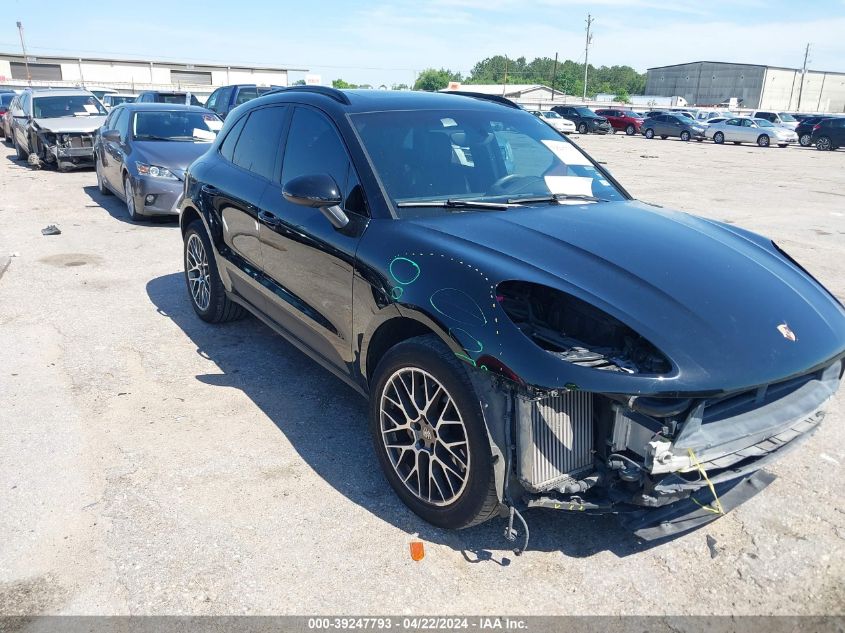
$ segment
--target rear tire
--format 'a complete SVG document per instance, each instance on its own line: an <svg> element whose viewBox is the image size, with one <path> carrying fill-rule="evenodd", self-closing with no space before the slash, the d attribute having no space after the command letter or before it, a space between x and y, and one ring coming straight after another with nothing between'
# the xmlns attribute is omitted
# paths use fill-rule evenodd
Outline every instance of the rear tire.
<svg viewBox="0 0 845 633"><path fill-rule="evenodd" d="M740 141L733 141L733 144L738 145L742 144L741 143Z"/></svg>
<svg viewBox="0 0 845 633"><path fill-rule="evenodd" d="M758 137L757 142L757 143L759 147L769 147L770 143L770 139L768 135L763 134Z"/></svg>
<svg viewBox="0 0 845 633"><path fill-rule="evenodd" d="M786 148L788 144L778 144L778 147L781 148Z"/></svg>
<svg viewBox="0 0 845 633"><path fill-rule="evenodd" d="M241 319L246 313L244 308L229 299L221 280L213 253L212 247L204 226L200 220L195 220L188 227L183 238L183 256L186 284L193 309L202 320L211 323L221 323Z"/></svg>
<svg viewBox="0 0 845 633"><path fill-rule="evenodd" d="M662 140L666 140L668 137L668 135L660 135L660 137Z"/></svg>
<svg viewBox="0 0 845 633"><path fill-rule="evenodd" d="M830 138L826 136L822 136L817 139L816 144L816 149L820 151L831 151L833 148L832 143Z"/></svg>
<svg viewBox="0 0 845 633"><path fill-rule="evenodd" d="M401 500L416 514L431 524L448 529L462 529L481 523L498 514L498 504L489 441L478 399L463 363L433 334L407 340L390 349L380 361L373 375L369 423L379 463L389 483Z"/></svg>
<svg viewBox="0 0 845 633"><path fill-rule="evenodd" d="M645 130L644 134L647 139L653 139L654 137L654 133L653 129L649 128Z"/></svg>
<svg viewBox="0 0 845 633"><path fill-rule="evenodd" d="M713 137L713 139L714 143L719 144L723 144L725 139L724 138L724 134L721 132L716 132Z"/></svg>

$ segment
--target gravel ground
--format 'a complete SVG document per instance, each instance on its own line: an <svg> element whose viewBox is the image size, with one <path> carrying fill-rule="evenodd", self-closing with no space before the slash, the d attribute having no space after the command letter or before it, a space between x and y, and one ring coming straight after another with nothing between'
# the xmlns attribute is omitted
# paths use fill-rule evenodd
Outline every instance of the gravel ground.
<svg viewBox="0 0 845 633"><path fill-rule="evenodd" d="M517 614L820 614L845 612L845 420L841 393L816 437L770 469L780 477L763 493L706 528L655 547L636 541L610 517L589 517L542 511L528 513L532 549L517 559L507 547L499 520L462 532L445 532L423 523L396 499L379 472L366 430L364 400L252 318L217 328L202 323L191 312L181 275L181 239L174 222L131 224L120 201L97 193L94 172L35 171L15 161L6 145L0 155L0 614L464 614L493 612ZM772 237L841 298L845 297L845 153L652 140L616 136L575 138L639 198L741 225ZM410 560L409 542L424 540L427 555L420 563ZM63 234L45 237L39 230L55 222Z"/></svg>

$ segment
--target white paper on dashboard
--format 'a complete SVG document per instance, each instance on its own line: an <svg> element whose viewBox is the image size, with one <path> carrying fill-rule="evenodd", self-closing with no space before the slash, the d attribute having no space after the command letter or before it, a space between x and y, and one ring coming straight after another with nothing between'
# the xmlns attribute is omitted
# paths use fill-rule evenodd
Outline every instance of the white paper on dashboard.
<svg viewBox="0 0 845 633"><path fill-rule="evenodd" d="M211 130L215 131L219 131L223 126L223 121L212 117L208 117L204 119L206 124Z"/></svg>
<svg viewBox="0 0 845 633"><path fill-rule="evenodd" d="M197 128L193 128L193 137L205 140L213 141L216 137L215 133L211 131Z"/></svg>
<svg viewBox="0 0 845 633"><path fill-rule="evenodd" d="M545 176L545 182L551 193L556 194L593 196L592 185L593 179L589 177L571 176Z"/></svg>
<svg viewBox="0 0 845 633"><path fill-rule="evenodd" d="M90 114L99 114L99 111L96 105L90 104L83 104L84 110Z"/></svg>
<svg viewBox="0 0 845 633"><path fill-rule="evenodd" d="M572 165L591 166L591 162L570 143L564 141L544 140L541 142L547 147L566 165Z"/></svg>

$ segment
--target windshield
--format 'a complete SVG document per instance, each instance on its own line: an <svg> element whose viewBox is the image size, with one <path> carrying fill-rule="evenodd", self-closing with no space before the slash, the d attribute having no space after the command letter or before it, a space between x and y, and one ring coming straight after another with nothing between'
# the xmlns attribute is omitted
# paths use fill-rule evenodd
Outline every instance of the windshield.
<svg viewBox="0 0 845 633"><path fill-rule="evenodd" d="M134 102L136 98L135 96L122 96L112 95L107 97L107 100L113 105L117 105L130 102Z"/></svg>
<svg viewBox="0 0 845 633"><path fill-rule="evenodd" d="M796 120L793 116L788 113L779 113L779 114L781 121L786 122L796 122Z"/></svg>
<svg viewBox="0 0 845 633"><path fill-rule="evenodd" d="M140 111L135 113L132 125L132 133L136 140L207 142L213 141L222 126L222 121L215 115L208 113L180 111Z"/></svg>
<svg viewBox="0 0 845 633"><path fill-rule="evenodd" d="M75 116L92 116L106 115L107 113L104 107L93 95L79 95L34 97L33 102L33 114L35 118L51 118Z"/></svg>
<svg viewBox="0 0 845 633"><path fill-rule="evenodd" d="M577 107L573 109L581 116L588 117L598 117L593 111L586 107Z"/></svg>
<svg viewBox="0 0 845 633"><path fill-rule="evenodd" d="M774 127L776 126L767 120L758 118L753 120L756 122L759 127Z"/></svg>
<svg viewBox="0 0 845 633"><path fill-rule="evenodd" d="M187 104L187 97L186 93L156 93L154 99L155 103L180 104ZM192 93L190 96L190 105L202 105Z"/></svg>
<svg viewBox="0 0 845 633"><path fill-rule="evenodd" d="M557 112L551 111L547 111L549 112L544 112L543 115L547 118L562 118Z"/></svg>
<svg viewBox="0 0 845 633"><path fill-rule="evenodd" d="M11 103L12 99L16 96L15 93L0 93L0 107L7 107Z"/></svg>
<svg viewBox="0 0 845 633"><path fill-rule="evenodd" d="M549 197L558 194L574 196L593 196L608 200L620 200L625 198L576 147L534 116L516 110L445 110L393 111L354 114L351 118L388 195L397 205L400 216L419 215L421 210L412 208L414 203L423 202L466 200L496 202L514 202L521 198ZM445 208L427 212L449 212Z"/></svg>
<svg viewBox="0 0 845 633"><path fill-rule="evenodd" d="M636 118L640 119L644 117L639 113L632 111L624 111L624 115L627 117L632 118Z"/></svg>

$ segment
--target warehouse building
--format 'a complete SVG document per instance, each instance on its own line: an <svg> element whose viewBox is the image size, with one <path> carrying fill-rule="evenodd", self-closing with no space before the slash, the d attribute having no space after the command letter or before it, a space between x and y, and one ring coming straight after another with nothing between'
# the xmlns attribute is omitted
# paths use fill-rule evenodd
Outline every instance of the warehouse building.
<svg viewBox="0 0 845 633"><path fill-rule="evenodd" d="M239 83L251 83L259 85L287 86L289 70L304 71L304 69L292 69L235 65L220 65L139 60L48 56L29 56L25 59L21 54L0 53L0 87L21 88L30 85L34 86L110 88L123 92L139 92L143 90L166 90L171 89L188 90L201 96L210 94L217 86Z"/></svg>
<svg viewBox="0 0 845 633"><path fill-rule="evenodd" d="M811 112L845 112L845 73L809 70L803 78L801 69L748 64L700 61L647 69L646 93L652 95L683 97L688 103L700 106L710 106L727 102L736 97L741 107L757 109Z"/></svg>

